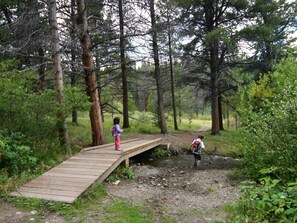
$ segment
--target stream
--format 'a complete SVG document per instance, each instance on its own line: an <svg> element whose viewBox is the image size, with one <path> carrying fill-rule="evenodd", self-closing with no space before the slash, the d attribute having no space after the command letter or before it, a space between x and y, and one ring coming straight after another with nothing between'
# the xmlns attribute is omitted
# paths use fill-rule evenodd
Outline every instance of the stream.
<svg viewBox="0 0 297 223"><path fill-rule="evenodd" d="M156 167L177 168L184 169L191 168L194 162L194 158L192 154L183 154L175 156L166 157L148 158L148 154L141 154L131 160L131 163L139 163ZM202 158L200 167L202 168L200 169L228 169L236 167L239 165L239 159L235 159L230 157L226 157L215 155L203 155Z"/></svg>

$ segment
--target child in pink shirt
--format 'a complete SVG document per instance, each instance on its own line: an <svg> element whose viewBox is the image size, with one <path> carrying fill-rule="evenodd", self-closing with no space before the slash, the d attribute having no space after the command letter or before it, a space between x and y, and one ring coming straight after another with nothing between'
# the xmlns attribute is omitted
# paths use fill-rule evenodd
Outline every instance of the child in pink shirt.
<svg viewBox="0 0 297 223"><path fill-rule="evenodd" d="M123 131L123 129L121 129L119 123L120 123L120 119L119 117L115 117L113 121L114 125L113 127L114 129L113 135L115 139L115 150L116 150L120 151L121 149L120 142L120 138L121 134Z"/></svg>

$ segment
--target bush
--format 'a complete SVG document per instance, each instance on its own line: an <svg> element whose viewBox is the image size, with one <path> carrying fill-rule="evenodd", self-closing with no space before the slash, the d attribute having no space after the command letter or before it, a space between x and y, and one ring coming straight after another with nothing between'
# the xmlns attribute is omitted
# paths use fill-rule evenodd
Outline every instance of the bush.
<svg viewBox="0 0 297 223"><path fill-rule="evenodd" d="M241 119L245 137L244 166L247 173L255 179L259 178L259 170L272 167L272 165L276 167L276 171L271 173L281 177L283 181L290 181L296 179L297 175L297 160L296 155L297 139L295 130L297 129L297 118L296 114L297 106L297 72L296 74L297 66L295 59L288 59L281 62L277 67L275 72L262 77L258 82L241 91L241 103L239 107L240 114L242 114Z"/></svg>
<svg viewBox="0 0 297 223"><path fill-rule="evenodd" d="M243 186L241 188L243 194L239 202L231 208L231 213L229 221L231 223L240 223L244 222L249 223L292 223L297 221L297 183L291 184L284 186L279 185L280 180L274 179L269 178L271 177L265 177L260 179L261 185L257 185L257 183L253 181L251 182L243 182Z"/></svg>
<svg viewBox="0 0 297 223"><path fill-rule="evenodd" d="M158 147L156 148L155 148L151 154L151 157L154 158L161 157L165 157L170 156L170 151L167 149L159 147Z"/></svg>
<svg viewBox="0 0 297 223"><path fill-rule="evenodd" d="M5 128L15 132L21 132L27 135L40 139L48 138L49 139L57 138L58 136L56 128L57 116L60 106L56 101L56 91L51 89L47 89L43 91L38 91L36 76L34 71L27 70L22 72L18 72L16 64L11 61L0 62L0 96L1 100L0 107L0 128L4 129ZM89 109L90 105L88 98L84 91L76 87L65 87L64 92L65 99L62 108L69 117L72 111L85 111Z"/></svg>
<svg viewBox="0 0 297 223"><path fill-rule="evenodd" d="M26 141L24 135L17 133L12 133L10 134L6 131L0 131L0 167L1 171L6 171L10 176L20 174L24 171L32 170L36 166L37 158L32 155L32 151L31 147L26 145Z"/></svg>
<svg viewBox="0 0 297 223"><path fill-rule="evenodd" d="M133 168L131 167L126 168L121 166L120 166L116 168L114 172L110 175L109 176L106 180L108 182L113 182L120 179L121 178L127 179L131 180L135 178L135 173Z"/></svg>

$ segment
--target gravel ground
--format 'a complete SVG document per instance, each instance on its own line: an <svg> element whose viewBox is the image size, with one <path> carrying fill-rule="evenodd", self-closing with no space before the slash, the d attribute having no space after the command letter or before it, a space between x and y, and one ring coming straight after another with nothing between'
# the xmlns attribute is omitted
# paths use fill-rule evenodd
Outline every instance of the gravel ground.
<svg viewBox="0 0 297 223"><path fill-rule="evenodd" d="M228 170L222 169L213 169L195 170L190 168L186 169L174 168L162 168L145 165L143 166L134 166L137 176L135 180L131 182L121 182L117 185L109 184L108 189L109 193L115 196L131 200L134 204L141 204L148 203L154 210L156 222L158 222L163 215L168 215L174 218L179 222L189 223L191 222L199 223L219 221L225 221L226 217L223 208L225 205L233 203L239 198L239 190L234 186L234 182L230 181L227 176Z"/></svg>

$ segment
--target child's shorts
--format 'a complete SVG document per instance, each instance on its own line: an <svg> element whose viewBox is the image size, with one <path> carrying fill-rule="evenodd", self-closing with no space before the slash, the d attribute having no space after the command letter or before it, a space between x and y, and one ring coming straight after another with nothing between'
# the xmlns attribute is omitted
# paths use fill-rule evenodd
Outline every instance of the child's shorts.
<svg viewBox="0 0 297 223"><path fill-rule="evenodd" d="M201 154L195 154L194 152L194 155L195 159L200 160L201 160Z"/></svg>

